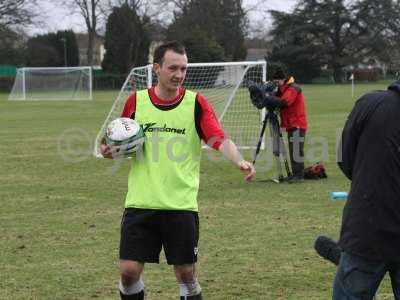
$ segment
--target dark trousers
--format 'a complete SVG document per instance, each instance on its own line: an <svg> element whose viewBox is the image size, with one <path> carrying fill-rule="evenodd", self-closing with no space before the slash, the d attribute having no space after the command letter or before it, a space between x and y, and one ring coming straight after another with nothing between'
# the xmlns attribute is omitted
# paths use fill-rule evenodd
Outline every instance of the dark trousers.
<svg viewBox="0 0 400 300"><path fill-rule="evenodd" d="M333 292L333 300L372 300L385 274L388 272L390 276L393 292L396 300L400 300L400 263L394 263L390 264L382 262L375 262L367 260L365 258L351 254L346 252L342 252L334 283Z"/></svg>
<svg viewBox="0 0 400 300"><path fill-rule="evenodd" d="M306 130L298 128L291 128L287 130L288 134L289 155L291 164L292 172L294 176L303 177L304 175L304 144L305 140Z"/></svg>

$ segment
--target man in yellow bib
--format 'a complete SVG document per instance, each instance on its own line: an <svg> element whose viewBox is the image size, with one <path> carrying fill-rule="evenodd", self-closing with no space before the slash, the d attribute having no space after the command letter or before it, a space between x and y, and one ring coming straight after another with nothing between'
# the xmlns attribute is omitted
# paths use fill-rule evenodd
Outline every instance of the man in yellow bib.
<svg viewBox="0 0 400 300"><path fill-rule="evenodd" d="M139 300L144 299L144 284L141 278L145 263L158 263L160 251L163 247L168 264L173 266L180 289L180 299L202 300L200 287L195 272L195 264L197 260L199 233L199 224L197 198L199 183L201 148L201 140L220 152L237 166L245 175L245 179L249 181L255 177L255 169L251 163L244 160L233 142L225 136L211 106L203 95L193 92L182 87L186 74L188 60L184 46L174 40L158 46L155 51L153 68L158 80L157 85L149 89L138 91L127 99L122 116L136 119L143 128L146 138L142 152L133 158L128 180L128 190L125 203L125 209L121 224L120 259L120 267L121 277L119 285L121 299ZM101 146L103 157L112 158L110 148L106 145Z"/></svg>

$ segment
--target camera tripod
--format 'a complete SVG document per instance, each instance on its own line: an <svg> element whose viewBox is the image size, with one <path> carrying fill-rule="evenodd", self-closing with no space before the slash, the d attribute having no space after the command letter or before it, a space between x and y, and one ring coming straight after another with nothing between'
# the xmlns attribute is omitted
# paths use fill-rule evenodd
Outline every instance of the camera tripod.
<svg viewBox="0 0 400 300"><path fill-rule="evenodd" d="M272 141L272 152L275 158L276 167L277 167L278 178L272 181L278 182L282 182L284 179L283 169L282 165L283 163L288 177L292 175L289 166L287 156L287 152L283 140L278 117L273 109L268 109L264 117L263 124L255 153L253 161L253 165L255 165L256 159L259 153L261 146L267 123L269 123L269 128L270 134Z"/></svg>

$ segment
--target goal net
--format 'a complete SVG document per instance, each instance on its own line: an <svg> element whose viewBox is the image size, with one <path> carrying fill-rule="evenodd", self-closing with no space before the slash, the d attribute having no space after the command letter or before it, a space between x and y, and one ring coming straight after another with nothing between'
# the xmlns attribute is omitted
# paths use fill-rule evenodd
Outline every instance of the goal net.
<svg viewBox="0 0 400 300"><path fill-rule="evenodd" d="M58 67L38 68L18 68L13 87L8 99L11 100L92 100L92 72L91 67Z"/></svg>
<svg viewBox="0 0 400 300"><path fill-rule="evenodd" d="M249 82L262 83L266 80L266 61L260 61L258 62L235 62L213 63L189 63L186 78L184 83L184 87L193 91L201 93L206 96L209 102L213 107L226 134L241 148L254 148L257 143L262 125L261 114L251 103L247 87ZM106 128L109 122L116 118L120 117L127 97L134 91L148 88L157 84L157 78L152 70L152 65L149 65L141 67L133 68L127 78L117 98L114 103L97 136L95 141L94 154L97 157L102 157L100 153L100 143L105 134Z"/></svg>

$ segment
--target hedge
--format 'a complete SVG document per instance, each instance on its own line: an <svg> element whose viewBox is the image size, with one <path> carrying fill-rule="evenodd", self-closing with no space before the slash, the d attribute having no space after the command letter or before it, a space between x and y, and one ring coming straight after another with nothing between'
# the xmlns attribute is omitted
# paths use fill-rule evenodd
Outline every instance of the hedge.
<svg viewBox="0 0 400 300"><path fill-rule="evenodd" d="M93 89L95 90L100 89L98 90L111 89L115 89L119 90L122 86L126 79L126 75L112 75L106 74L108 75L103 75L97 76L96 74L93 78ZM4 77L0 77L0 91L3 92L10 92L13 86L15 77L13 76L2 76Z"/></svg>
<svg viewBox="0 0 400 300"><path fill-rule="evenodd" d="M0 91L3 92L10 92L13 86L15 76L8 76L6 77L0 77Z"/></svg>

